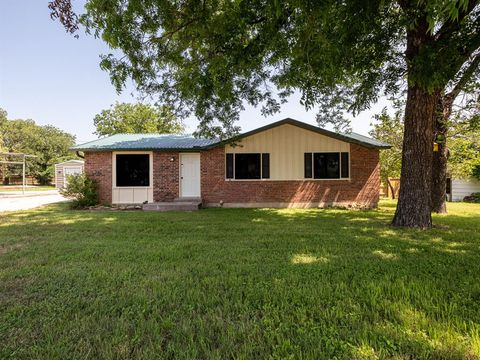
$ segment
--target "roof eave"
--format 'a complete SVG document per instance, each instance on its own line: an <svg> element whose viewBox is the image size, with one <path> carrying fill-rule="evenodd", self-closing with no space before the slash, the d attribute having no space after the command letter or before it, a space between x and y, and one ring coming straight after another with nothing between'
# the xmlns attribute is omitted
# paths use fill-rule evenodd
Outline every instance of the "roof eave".
<svg viewBox="0 0 480 360"><path fill-rule="evenodd" d="M202 150L205 148L203 147L193 147L191 148L70 148L71 151L94 152L101 152L124 151L161 151L165 152L172 151L195 151Z"/></svg>

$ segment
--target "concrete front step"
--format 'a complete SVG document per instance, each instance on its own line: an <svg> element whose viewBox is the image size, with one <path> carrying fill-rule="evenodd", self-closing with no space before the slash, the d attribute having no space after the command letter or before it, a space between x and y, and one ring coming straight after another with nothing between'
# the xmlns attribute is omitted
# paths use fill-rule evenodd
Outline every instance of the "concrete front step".
<svg viewBox="0 0 480 360"><path fill-rule="evenodd" d="M202 199L199 197L179 197L174 199L174 202L202 202Z"/></svg>
<svg viewBox="0 0 480 360"><path fill-rule="evenodd" d="M194 202L190 201L184 201L180 202L165 202L151 203L143 204L142 209L146 211L191 211L198 210L201 206L201 202L197 201Z"/></svg>

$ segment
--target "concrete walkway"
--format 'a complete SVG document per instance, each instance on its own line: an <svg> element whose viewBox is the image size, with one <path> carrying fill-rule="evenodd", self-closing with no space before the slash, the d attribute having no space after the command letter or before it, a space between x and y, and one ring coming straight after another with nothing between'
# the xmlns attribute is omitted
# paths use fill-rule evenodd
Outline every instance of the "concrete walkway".
<svg viewBox="0 0 480 360"><path fill-rule="evenodd" d="M58 190L53 190L35 191L31 191L27 190L24 194L21 190L15 191L4 191L0 190L0 198L23 197L41 196L50 195L57 195L59 194Z"/></svg>
<svg viewBox="0 0 480 360"><path fill-rule="evenodd" d="M67 199L62 196L56 191L31 191L25 193L25 195L22 195L20 190L20 193L14 192L8 192L0 193L0 212L9 211L25 210L30 209L49 204L67 201Z"/></svg>

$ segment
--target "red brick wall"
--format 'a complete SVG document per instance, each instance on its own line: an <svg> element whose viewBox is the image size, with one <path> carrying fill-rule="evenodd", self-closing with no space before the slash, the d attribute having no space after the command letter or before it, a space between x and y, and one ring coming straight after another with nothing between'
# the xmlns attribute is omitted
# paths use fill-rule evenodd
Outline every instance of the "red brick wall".
<svg viewBox="0 0 480 360"><path fill-rule="evenodd" d="M264 181L225 181L225 155L223 146L201 153L201 190L204 203L212 205L219 204L221 200L225 203L275 203L286 205L295 203L300 204L328 205L333 204L350 206L373 207L377 205L379 197L380 178L379 171L379 151L352 144L350 155L351 180L334 180ZM155 202L170 201L179 196L179 152L153 152L153 186ZM100 199L101 203L112 203L112 152L86 152L85 157L85 171L89 176L97 181Z"/></svg>
<svg viewBox="0 0 480 360"><path fill-rule="evenodd" d="M100 203L110 204L112 201L112 152L85 152L85 158L84 169L87 176L97 182L97 187Z"/></svg>
<svg viewBox="0 0 480 360"><path fill-rule="evenodd" d="M179 196L179 153L173 152L153 152L153 182L154 202L172 201ZM171 161L172 157L174 161Z"/></svg>
<svg viewBox="0 0 480 360"><path fill-rule="evenodd" d="M379 197L380 176L379 171L379 151L352 144L350 154L351 168L351 180L331 180L268 181L225 181L225 153L222 147L203 152L201 156L201 180L202 198L204 203L212 205L222 202L227 203L275 203L305 205L309 203L328 205L333 204L349 206L373 207L377 205Z"/></svg>

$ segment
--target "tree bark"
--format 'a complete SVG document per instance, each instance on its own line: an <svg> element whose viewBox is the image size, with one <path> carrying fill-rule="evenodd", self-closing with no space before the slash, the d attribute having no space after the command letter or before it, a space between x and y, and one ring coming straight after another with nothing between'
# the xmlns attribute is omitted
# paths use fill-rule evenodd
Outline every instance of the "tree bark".
<svg viewBox="0 0 480 360"><path fill-rule="evenodd" d="M404 137L402 157L401 184L396 212L392 224L396 226L427 228L432 226L430 201L431 195L431 187L433 135L433 122L436 96L417 86L411 86L408 90L405 117Z"/></svg>
<svg viewBox="0 0 480 360"><path fill-rule="evenodd" d="M432 168L431 211L437 213L447 213L446 202L447 163L448 159L447 139L448 123L451 111L452 104L449 98L442 95L440 95L436 102L436 109L434 123L434 137L438 145L438 151L433 151Z"/></svg>
<svg viewBox="0 0 480 360"><path fill-rule="evenodd" d="M432 207L431 211L437 213L447 213L446 200L447 167L448 153L446 142L438 143L438 151L433 153L432 172L432 190L431 203Z"/></svg>
<svg viewBox="0 0 480 360"><path fill-rule="evenodd" d="M407 43L405 55L407 64L408 84L407 98L405 110L404 129L404 135L402 153L401 183L396 211L392 223L395 226L422 228L428 228L432 227L431 206L431 185L433 146L433 125L438 91L429 90L419 80L423 74L422 62L430 60L425 55L429 53L427 47L434 41L428 30L427 14L423 13L416 18L414 27L407 28ZM408 12L408 3L405 3L406 8Z"/></svg>

